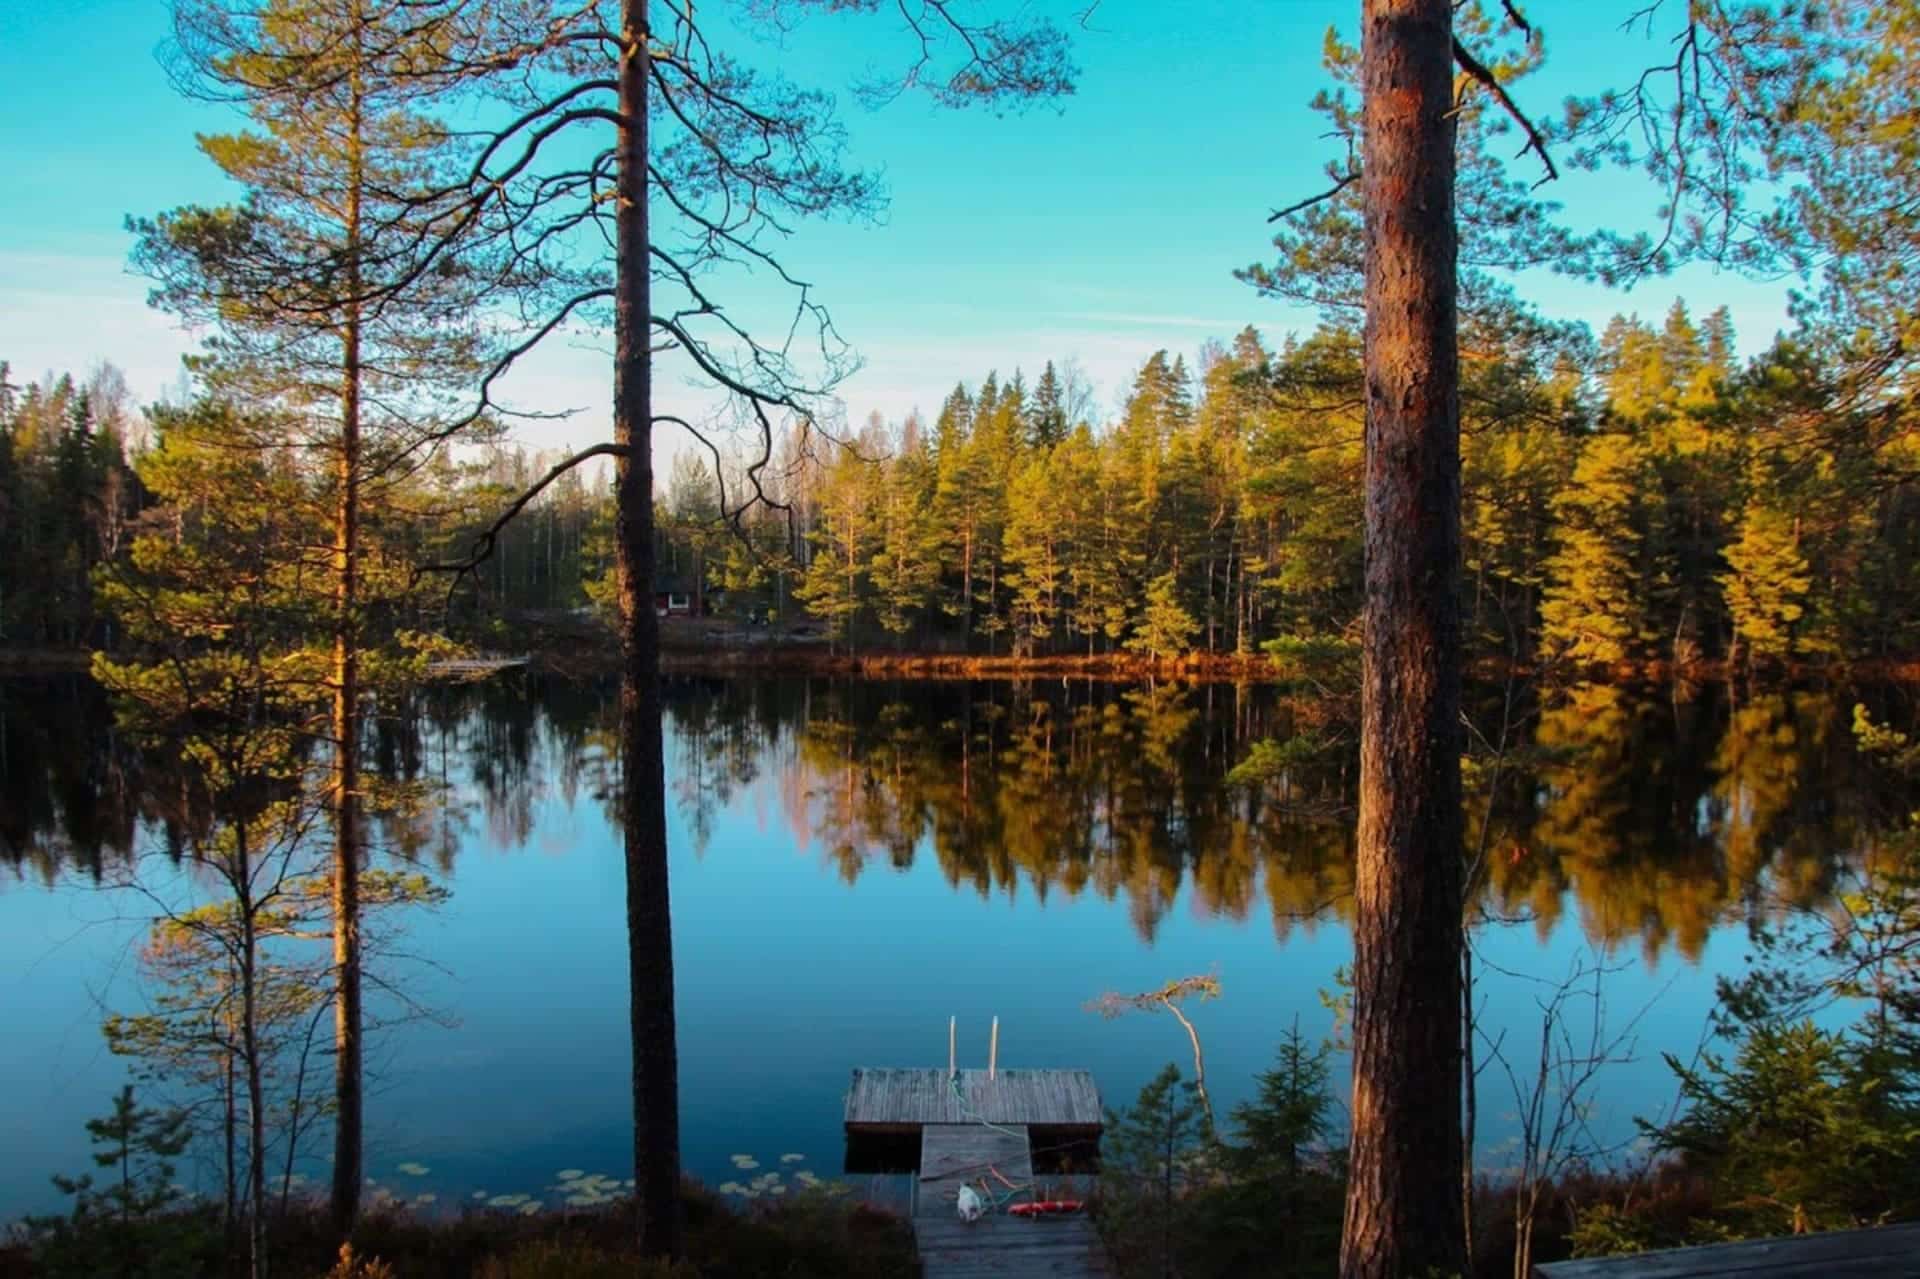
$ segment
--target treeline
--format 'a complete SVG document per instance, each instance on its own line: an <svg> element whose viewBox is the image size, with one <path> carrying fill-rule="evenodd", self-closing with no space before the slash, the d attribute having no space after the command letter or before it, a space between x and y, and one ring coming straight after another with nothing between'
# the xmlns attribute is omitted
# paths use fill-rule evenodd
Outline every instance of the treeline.
<svg viewBox="0 0 1920 1279"><path fill-rule="evenodd" d="M233 498L213 485L158 502L149 472L177 470L179 448L169 449L167 423L236 418L234 406L207 398L190 405L136 406L122 373L106 362L81 379L66 371L21 384L0 360L0 651L117 649L126 636L99 608L100 573L126 563L137 535L149 523L177 542L188 535L184 513ZM382 609L383 628L449 621L457 631L515 611L581 608L610 593L612 507L611 472L579 468L562 473L516 518L498 530L486 556L459 577L455 608L444 618L447 577L428 578L398 592L409 603ZM558 459L558 454L518 446L476 448L460 459L439 453L422 466L380 486L379 536L396 579L430 563L467 559L494 516ZM278 456L290 475L298 468L288 452L235 437L230 446ZM662 531L659 554L669 566L686 542ZM319 500L321 480L309 475L300 500Z"/></svg>
<svg viewBox="0 0 1920 1279"><path fill-rule="evenodd" d="M1253 328L1203 350L1197 370L1162 349L1144 361L1115 420L1097 425L1051 362L1031 384L1020 371L954 387L932 422L870 420L850 441L795 431L758 479L770 503L743 504L746 482L683 453L656 499L657 589L733 618L816 619L848 650L937 650L1020 656L1237 654L1356 637L1363 601L1361 479L1363 436L1359 333L1331 326L1271 348ZM1783 342L1742 366L1724 308L1698 321L1677 301L1659 326L1617 317L1600 337L1515 314L1463 336L1463 618L1479 655L1616 669L1726 661L1744 666L1910 659L1920 652L1920 600L1905 588L1904 567L1920 556L1916 445L1878 405L1854 399L1811 350ZM125 549L128 524L147 501L139 472L149 433L110 366L82 386L68 375L5 391L0 411L0 643L15 648L102 646L113 636L94 622L89 574ZM572 611L612 602L612 489L607 472L566 470L487 544L487 554L434 602L457 630L526 611ZM422 563L467 557L496 512L540 479L557 455L497 446L423 467L384 508L392 545Z"/></svg>
<svg viewBox="0 0 1920 1279"><path fill-rule="evenodd" d="M0 646L17 649L74 648L111 639L103 623L96 626L91 575L96 566L120 553L129 521L145 502L129 462L129 450L140 445L143 426L120 373L106 364L79 383L69 374L17 385L8 364L0 360Z"/></svg>
<svg viewBox="0 0 1920 1279"><path fill-rule="evenodd" d="M797 490L808 533L798 592L848 645L951 645L1006 654L1256 652L1265 644L1356 635L1363 604L1361 483L1363 415L1359 332L1329 326L1271 349L1253 328L1205 351L1197 370L1159 350L1141 368L1115 422L1064 422L1052 365L1030 389L1020 374L955 388L929 431L913 419L892 430L874 421ZM1851 402L1814 353L1784 342L1742 367L1724 308L1698 321L1677 301L1660 326L1618 317L1595 342L1583 329L1514 317L1463 333L1464 618L1480 653L1606 666L1727 660L1756 663L1910 656L1920 649L1920 604L1903 585L1920 544L1912 446L1873 405Z"/></svg>

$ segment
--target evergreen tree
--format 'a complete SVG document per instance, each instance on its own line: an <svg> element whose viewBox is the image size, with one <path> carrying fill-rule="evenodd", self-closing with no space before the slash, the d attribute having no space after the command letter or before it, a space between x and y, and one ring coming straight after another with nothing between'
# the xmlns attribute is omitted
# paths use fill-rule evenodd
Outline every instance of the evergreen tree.
<svg viewBox="0 0 1920 1279"><path fill-rule="evenodd" d="M1547 584L1541 610L1541 644L1548 657L1580 664L1614 664L1642 659L1651 652L1653 636L1647 617L1649 582L1643 550L1645 532L1640 500L1651 484L1644 452L1629 436L1611 433L1592 436L1582 449L1568 488L1556 496L1554 507L1560 523L1557 549L1547 565Z"/></svg>
<svg viewBox="0 0 1920 1279"><path fill-rule="evenodd" d="M1645 1124L1657 1150L1679 1156L1710 1179L1723 1213L1738 1234L1764 1236L1866 1226L1920 1211L1920 1179L1910 1152L1920 1140L1920 1111L1914 1106L1912 1063L1889 1056L1885 1045L1804 1023L1782 1024L1763 1021L1747 1027L1731 1064L1710 1053L1694 1068L1669 1055L1667 1064L1679 1078L1684 1111L1672 1122L1657 1129Z"/></svg>
<svg viewBox="0 0 1920 1279"><path fill-rule="evenodd" d="M1148 589L1143 613L1128 644L1128 648L1157 659L1179 656L1189 651L1200 626L1179 602L1175 575L1170 571L1154 579Z"/></svg>
<svg viewBox="0 0 1920 1279"><path fill-rule="evenodd" d="M816 499L821 524L812 536L815 553L795 593L815 616L824 619L835 642L843 642L850 653L853 649L858 616L869 600L869 572L876 535L873 466L849 450L842 450L824 475Z"/></svg>
<svg viewBox="0 0 1920 1279"><path fill-rule="evenodd" d="M1006 582L1010 592L1015 655L1029 655L1045 645L1058 627L1058 597L1064 581L1067 556L1061 542L1061 527L1050 455L1043 453L1030 456L1017 472L1008 495L1008 523L1006 533Z"/></svg>
<svg viewBox="0 0 1920 1279"><path fill-rule="evenodd" d="M329 701L335 908L335 1146L331 1203L336 1229L344 1236L356 1218L363 1186L363 1038L358 881L366 845L360 758L364 694L376 690L381 665L367 660L369 611L404 591L411 575L397 560L380 555L377 513L420 458L479 416L465 409L494 356L481 325L482 299L514 282L498 262L488 271L449 239L460 220L456 186L468 169L461 142L426 112L486 66L491 30L456 7L369 8L357 0L175 0L183 73L206 93L242 104L252 128L199 139L207 158L246 193L241 204L216 208L188 206L134 224L137 266L157 280L154 303L183 317L218 326L196 364L212 393L245 405L274 408L286 442L326 473L330 667L311 687Z"/></svg>
<svg viewBox="0 0 1920 1279"><path fill-rule="evenodd" d="M192 1135L185 1112L138 1107L131 1084L115 1095L112 1114L86 1123L95 1165L108 1174L99 1184L90 1173L76 1178L54 1176L55 1186L75 1200L69 1218L29 1218L26 1226L43 1273L62 1279L159 1279L199 1269L198 1221L179 1215L188 1200L175 1179L176 1161L186 1150Z"/></svg>
<svg viewBox="0 0 1920 1279"><path fill-rule="evenodd" d="M1108 1113L1101 1160L1101 1195L1108 1208L1102 1219L1110 1253L1128 1258L1138 1274L1171 1276L1181 1272L1180 1245L1181 1200L1204 1176L1204 1155L1211 1138L1192 1081L1182 1080L1179 1068L1169 1063L1140 1093L1129 1111Z"/></svg>
<svg viewBox="0 0 1920 1279"><path fill-rule="evenodd" d="M1793 655L1795 647L1795 629L1805 612L1805 601L1811 585L1806 559L1799 549L1796 517L1776 504L1778 491L1765 469L1757 469L1748 503L1741 517L1738 537L1723 553L1728 570L1719 577L1734 630L1735 642L1750 663L1778 663Z"/></svg>
<svg viewBox="0 0 1920 1279"><path fill-rule="evenodd" d="M934 519L935 467L923 444L916 441L885 465L877 476L880 531L874 543L869 569L879 620L883 628L895 636L898 645L931 609L939 585L941 538Z"/></svg>
<svg viewBox="0 0 1920 1279"><path fill-rule="evenodd" d="M1027 445L1036 452L1045 452L1062 441L1067 434L1068 424L1061 385L1053 362L1048 360L1027 407Z"/></svg>

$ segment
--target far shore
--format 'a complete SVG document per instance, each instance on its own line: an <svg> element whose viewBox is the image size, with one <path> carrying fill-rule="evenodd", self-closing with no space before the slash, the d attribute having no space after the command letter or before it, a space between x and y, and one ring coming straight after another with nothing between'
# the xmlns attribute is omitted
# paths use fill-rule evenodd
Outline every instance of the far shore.
<svg viewBox="0 0 1920 1279"><path fill-rule="evenodd" d="M660 670L666 674L799 675L935 680L1073 678L1122 683L1168 680L1225 683L1293 681L1348 683L1332 670L1303 671L1297 662L1278 660L1264 653L1196 652L1176 657L1157 657L1131 652L1019 655L889 646L877 639L871 648L834 643L812 625L789 628L750 626L723 619L665 618L661 624ZM1486 658L1470 663L1469 678L1498 681L1510 675L1567 682L1594 681L1625 683L1716 682L1748 677L1766 683L1810 681L1920 683L1920 658L1877 658L1777 665L1753 672L1728 661L1626 664L1581 668L1547 668ZM576 623L562 628L534 623L516 641L516 651L532 653L534 669L561 676L589 677L618 671L618 653L610 629ZM84 673L91 666L91 649L8 649L0 646L0 677Z"/></svg>

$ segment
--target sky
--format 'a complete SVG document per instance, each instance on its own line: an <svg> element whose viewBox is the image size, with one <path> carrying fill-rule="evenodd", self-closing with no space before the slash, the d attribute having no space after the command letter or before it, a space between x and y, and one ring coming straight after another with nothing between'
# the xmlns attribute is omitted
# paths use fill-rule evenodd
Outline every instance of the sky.
<svg viewBox="0 0 1920 1279"><path fill-rule="evenodd" d="M1071 359L1095 382L1099 408L1110 412L1156 347L1187 355L1252 323L1271 341L1313 327L1313 314L1259 297L1231 273L1267 254L1270 210L1321 189L1328 145L1307 102L1328 81L1319 59L1329 24L1353 36L1356 0L1102 0L1089 26L1073 30L1078 92L1059 103L1008 116L941 109L914 97L871 111L845 91L868 73L902 65L909 52L897 18L875 15L811 19L789 34L728 36L739 53L806 85L839 91L852 161L882 175L889 207L875 222L807 224L783 247L782 260L813 285L862 363L837 389L850 422L934 412L955 383ZM195 133L230 130L239 122L231 108L185 100L171 87L156 56L170 25L166 0L0 0L0 332L0 355L20 378L114 362L142 401L181 393L180 359L198 340L145 303L146 282L128 272L125 218L236 194L196 148ZM1518 283L1547 313L1600 326L1620 311L1656 318L1681 294L1698 314L1728 304L1745 352L1761 349L1785 323L1785 287L1694 267L1626 293L1538 273ZM1638 5L1627 0L1530 0L1529 16L1545 35L1547 68L1518 89L1527 107L1549 116L1566 95L1590 93L1663 55L1658 41L1619 27ZM577 332L534 355L505 388L520 407L576 413L519 430L529 448L574 447L607 437L611 373L605 335ZM1570 174L1548 190L1577 225L1650 226L1657 195L1634 176ZM671 377L658 391L664 407L700 418L715 396ZM770 297L763 280L729 280L725 296L746 309ZM975 5L1048 12L1049 0ZM669 433L656 444L657 464L682 444ZM1085 0L1051 7L1071 19Z"/></svg>

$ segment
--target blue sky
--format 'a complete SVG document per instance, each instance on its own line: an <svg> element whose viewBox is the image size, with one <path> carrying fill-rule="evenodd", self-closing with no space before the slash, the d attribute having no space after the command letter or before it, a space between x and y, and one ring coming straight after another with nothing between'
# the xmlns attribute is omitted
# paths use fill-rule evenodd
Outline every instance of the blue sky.
<svg viewBox="0 0 1920 1279"><path fill-rule="evenodd" d="M1060 105L1010 117L940 110L915 98L872 112L842 94L852 159L883 174L891 205L880 223L806 226L782 256L816 287L864 365L840 387L849 420L935 410L954 381L1072 358L1096 381L1101 406L1113 405L1144 358L1161 345L1187 354L1252 322L1271 338L1313 324L1311 315L1260 299L1230 273L1266 253L1269 209L1316 190L1326 145L1306 102L1325 81L1319 50L1330 22L1352 33L1357 0L1103 0L1091 29L1074 33L1080 91ZM232 112L175 95L154 55L169 26L165 0L52 0L0 5L0 148L9 174L0 187L0 353L20 377L114 361L144 400L169 389L194 338L145 305L145 283L127 272L124 217L231 195L194 143L194 132L232 128ZM1548 42L1547 70L1522 85L1521 99L1542 112L1657 58L1662 47L1618 28L1633 4L1534 0L1527 8ZM1660 314L1678 293L1701 311L1729 303L1745 350L1760 348L1784 322L1784 289L1694 268L1626 295L1541 274L1521 287L1550 312L1600 325L1617 310ZM868 70L899 64L907 51L896 23L871 17L811 20L789 35L741 50L807 84L843 90ZM581 409L575 417L522 432L537 447L603 438L611 375L602 340L582 333L536 357L508 389L526 407ZM1655 194L1630 177L1573 175L1549 190L1580 221L1634 226L1652 219ZM697 413L705 393L672 381L661 390L670 407ZM747 280L730 296L751 301L761 286Z"/></svg>

